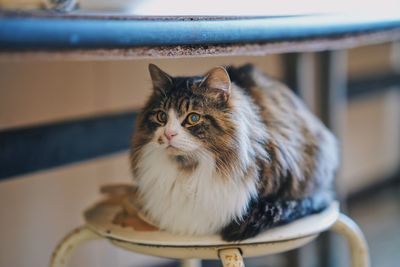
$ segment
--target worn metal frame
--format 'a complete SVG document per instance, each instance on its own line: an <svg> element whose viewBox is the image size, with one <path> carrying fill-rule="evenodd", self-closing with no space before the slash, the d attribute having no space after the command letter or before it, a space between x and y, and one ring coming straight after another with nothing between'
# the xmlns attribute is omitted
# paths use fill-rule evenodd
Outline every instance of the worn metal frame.
<svg viewBox="0 0 400 267"><path fill-rule="evenodd" d="M201 246L193 244L183 245L174 245L174 240L170 241L171 245L149 244L142 244L132 241L116 239L102 234L103 229L98 229L89 223L89 225L77 228L66 236L55 249L50 261L49 267L66 267L71 254L79 244L96 239L109 239L114 245L139 253L164 257L171 257L183 260L181 266L186 267L193 267L201 265L198 260L193 260L193 258L203 259L210 259L219 258L224 267L244 267L244 263L243 258L249 256L259 256L265 254L272 254L303 246L316 238L319 233L311 235L298 236L297 238L281 240L251 243L228 243L219 245ZM336 215L334 222L325 228L325 230L331 230L344 237L349 245L350 251L351 267L370 267L368 247L364 237L358 226L348 217L342 214Z"/></svg>

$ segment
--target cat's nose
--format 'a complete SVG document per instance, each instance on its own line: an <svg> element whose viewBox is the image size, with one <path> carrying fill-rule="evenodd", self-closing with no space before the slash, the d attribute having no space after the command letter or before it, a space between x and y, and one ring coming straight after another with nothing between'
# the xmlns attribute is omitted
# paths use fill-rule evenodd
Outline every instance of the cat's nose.
<svg viewBox="0 0 400 267"><path fill-rule="evenodd" d="M177 132L171 130L168 130L164 131L164 134L166 138L167 138L170 142L172 138L177 135Z"/></svg>

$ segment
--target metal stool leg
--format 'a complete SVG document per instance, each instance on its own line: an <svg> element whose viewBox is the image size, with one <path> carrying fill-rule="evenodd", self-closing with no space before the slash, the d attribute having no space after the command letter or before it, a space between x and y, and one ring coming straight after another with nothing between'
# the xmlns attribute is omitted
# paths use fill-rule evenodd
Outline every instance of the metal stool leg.
<svg viewBox="0 0 400 267"><path fill-rule="evenodd" d="M352 267L369 267L370 265L369 253L367 244L363 234L355 222L344 214L340 214L338 219L332 227L331 230L332 230L342 236L346 239L349 245L351 255L351 259Z"/></svg>
<svg viewBox="0 0 400 267"><path fill-rule="evenodd" d="M239 249L235 248L227 248L229 249L224 249L219 251L219 257L221 260L223 267L244 267L244 263L243 258Z"/></svg>
<svg viewBox="0 0 400 267"><path fill-rule="evenodd" d="M185 260L181 260L181 265L179 266L184 267L201 267L201 260L197 259L183 259Z"/></svg>
<svg viewBox="0 0 400 267"><path fill-rule="evenodd" d="M77 246L82 243L92 240L96 239L100 239L102 238L85 226L80 226L82 227L77 228L71 232L58 244L53 253L51 259L49 266L52 267L64 267L67 263L70 255Z"/></svg>

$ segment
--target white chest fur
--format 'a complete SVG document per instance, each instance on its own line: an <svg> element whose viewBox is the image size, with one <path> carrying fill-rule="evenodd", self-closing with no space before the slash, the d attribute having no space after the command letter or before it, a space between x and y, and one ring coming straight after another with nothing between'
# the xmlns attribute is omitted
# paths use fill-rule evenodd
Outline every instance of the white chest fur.
<svg viewBox="0 0 400 267"><path fill-rule="evenodd" d="M218 177L214 170L215 163L212 156L204 153L195 171L189 173L178 169L176 165L164 151L160 151L155 145L149 144L143 148L137 170L137 180L139 191L143 199L143 207L148 217L162 229L178 234L199 235L204 235L217 233L226 225L234 219L240 218L245 210L251 197L256 194L256 186L255 182L240 183Z"/></svg>

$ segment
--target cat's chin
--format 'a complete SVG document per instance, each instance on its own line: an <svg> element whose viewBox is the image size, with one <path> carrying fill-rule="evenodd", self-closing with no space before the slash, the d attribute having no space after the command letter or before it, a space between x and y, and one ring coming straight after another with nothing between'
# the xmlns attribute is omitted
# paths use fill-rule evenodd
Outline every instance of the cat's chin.
<svg viewBox="0 0 400 267"><path fill-rule="evenodd" d="M186 153L182 150L176 147L170 145L168 146L167 146L165 150L168 155L173 156L184 156Z"/></svg>

